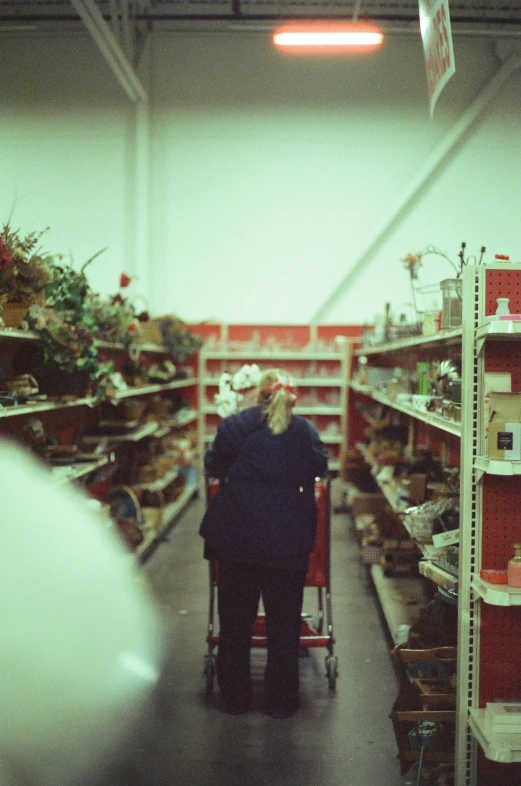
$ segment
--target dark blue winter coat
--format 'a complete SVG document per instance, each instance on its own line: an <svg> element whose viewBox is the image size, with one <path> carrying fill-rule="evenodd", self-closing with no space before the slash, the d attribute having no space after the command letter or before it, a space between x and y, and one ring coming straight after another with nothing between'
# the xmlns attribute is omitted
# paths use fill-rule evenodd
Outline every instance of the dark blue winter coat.
<svg viewBox="0 0 521 786"><path fill-rule="evenodd" d="M219 490L210 501L200 529L200 534L205 540L205 557L219 556L243 562L306 571L309 555L314 547L316 527L316 512L313 481L327 472L327 453L314 427L304 418L293 415L287 430L279 435L272 435L261 406L256 406L225 418L220 422L216 436L205 455L205 468L208 475L219 479Z"/></svg>

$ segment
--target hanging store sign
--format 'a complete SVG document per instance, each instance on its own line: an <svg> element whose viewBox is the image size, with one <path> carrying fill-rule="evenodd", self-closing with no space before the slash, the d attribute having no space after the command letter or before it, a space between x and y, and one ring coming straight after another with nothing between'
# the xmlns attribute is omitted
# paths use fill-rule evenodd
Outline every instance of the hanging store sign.
<svg viewBox="0 0 521 786"><path fill-rule="evenodd" d="M448 0L419 0L420 25L425 59L431 118L438 98L446 84L455 72L455 66Z"/></svg>

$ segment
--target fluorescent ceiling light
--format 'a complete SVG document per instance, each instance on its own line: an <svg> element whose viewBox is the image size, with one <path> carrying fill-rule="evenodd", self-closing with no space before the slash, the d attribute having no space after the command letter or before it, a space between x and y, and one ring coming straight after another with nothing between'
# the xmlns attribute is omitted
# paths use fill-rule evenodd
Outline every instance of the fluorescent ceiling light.
<svg viewBox="0 0 521 786"><path fill-rule="evenodd" d="M349 53L359 51L370 51L379 46L383 40L383 32L375 26L356 22L344 23L325 22L325 23L314 22L285 25L275 30L273 37L274 45L280 50L289 52L318 53Z"/></svg>

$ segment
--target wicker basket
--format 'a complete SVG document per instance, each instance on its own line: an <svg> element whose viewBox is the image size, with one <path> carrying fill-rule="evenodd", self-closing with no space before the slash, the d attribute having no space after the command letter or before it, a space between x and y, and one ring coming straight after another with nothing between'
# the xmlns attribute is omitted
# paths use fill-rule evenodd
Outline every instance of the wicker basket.
<svg viewBox="0 0 521 786"><path fill-rule="evenodd" d="M161 422L167 415L171 407L172 403L170 399L165 399L158 395L150 396L149 403L149 412L153 419Z"/></svg>
<svg viewBox="0 0 521 786"><path fill-rule="evenodd" d="M151 483L157 480L159 476L157 467L153 464L146 464L137 468L137 483Z"/></svg>
<svg viewBox="0 0 521 786"><path fill-rule="evenodd" d="M161 346L163 343L161 329L158 321L154 320L148 320L140 323L140 330L141 338L143 343Z"/></svg>
<svg viewBox="0 0 521 786"><path fill-rule="evenodd" d="M123 399L117 406L116 410L118 418L119 418L125 421L133 421L140 420L143 416L146 409L146 402L142 400L130 398L128 399Z"/></svg>
<svg viewBox="0 0 521 786"><path fill-rule="evenodd" d="M162 507L142 507L142 511L146 522L149 526L154 532L158 532L160 530L163 523L163 511Z"/></svg>

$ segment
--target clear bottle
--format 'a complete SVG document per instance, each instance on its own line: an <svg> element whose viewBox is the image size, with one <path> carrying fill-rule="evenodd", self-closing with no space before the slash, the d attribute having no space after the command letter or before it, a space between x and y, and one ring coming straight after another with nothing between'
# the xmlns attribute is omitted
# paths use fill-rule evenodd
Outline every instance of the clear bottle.
<svg viewBox="0 0 521 786"><path fill-rule="evenodd" d="M521 543L517 543L513 545L514 555L508 563L507 570L507 582L508 586L521 588Z"/></svg>

